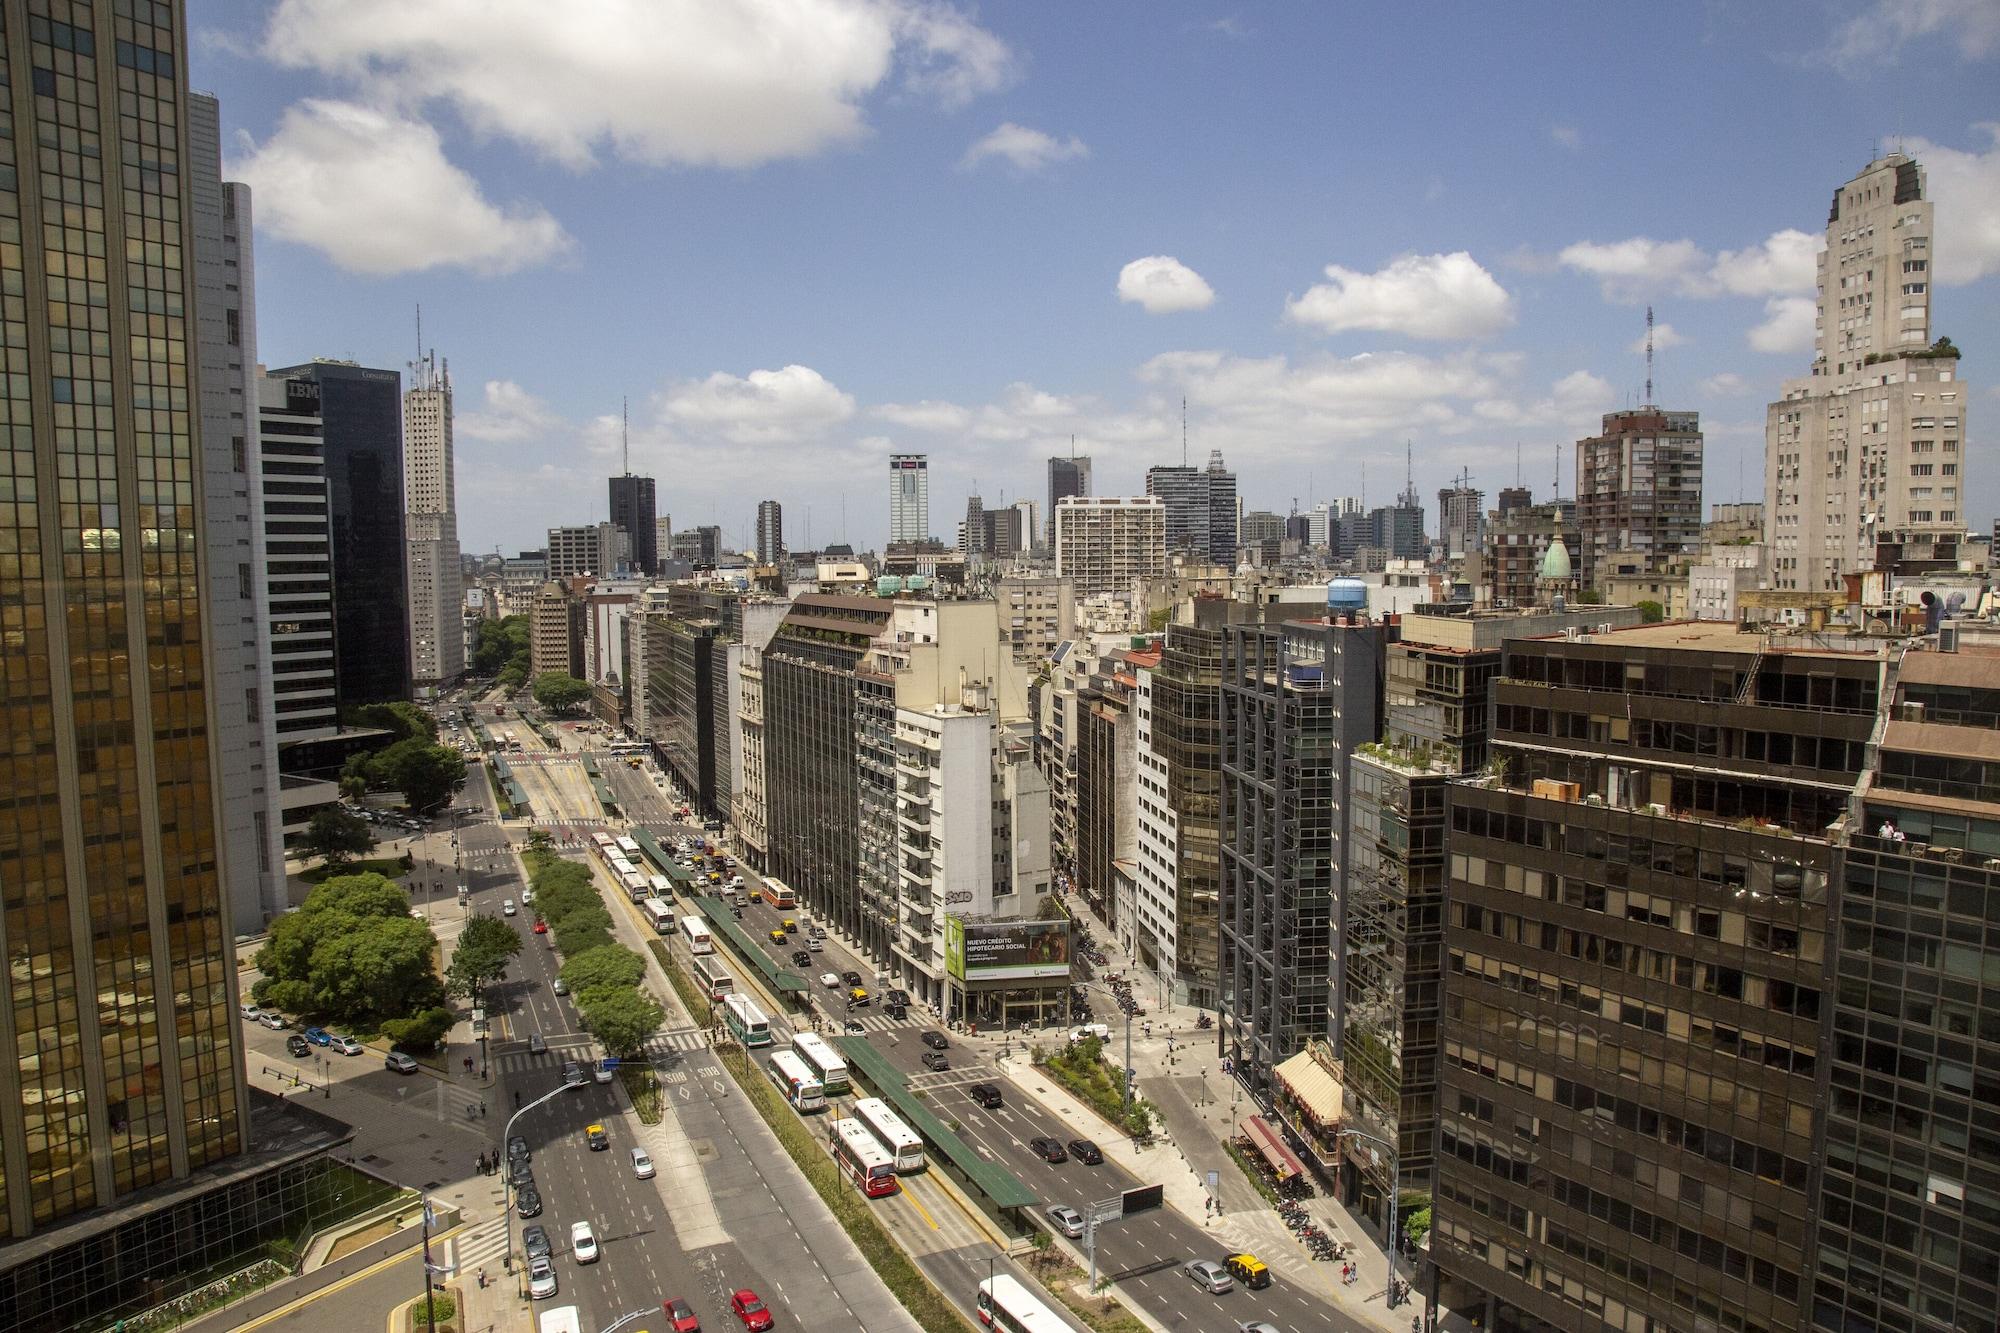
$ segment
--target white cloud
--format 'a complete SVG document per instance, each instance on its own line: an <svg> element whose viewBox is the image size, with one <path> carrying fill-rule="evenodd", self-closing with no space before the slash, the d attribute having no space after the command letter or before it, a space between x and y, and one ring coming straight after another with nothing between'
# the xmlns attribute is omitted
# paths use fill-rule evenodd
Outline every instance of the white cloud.
<svg viewBox="0 0 2000 1333"><path fill-rule="evenodd" d="M912 404L884 403L871 409L872 415L909 429L934 433L964 432L971 425L972 413L965 407L945 401L923 400Z"/></svg>
<svg viewBox="0 0 2000 1333"><path fill-rule="evenodd" d="M423 122L349 102L308 99L287 108L275 132L260 145L245 139L246 152L229 163L228 173L249 183L257 195L259 229L321 251L340 267L362 274L385 275L458 265L485 273L507 273L548 261L568 249L572 242L556 219L535 204L498 207L485 198L477 182L445 157L437 131Z"/></svg>
<svg viewBox="0 0 2000 1333"><path fill-rule="evenodd" d="M1973 127L1990 139L1983 151L1971 152L1949 148L1921 139L1907 140L1906 149L1924 168L1927 197L1935 201L1936 235L1933 248L1938 283L1958 286L2000 272L2000 123L1986 122Z"/></svg>
<svg viewBox="0 0 2000 1333"><path fill-rule="evenodd" d="M1121 268L1116 291L1121 302L1138 304L1151 315L1205 309L1214 303L1214 291L1200 275L1173 257L1156 255L1133 260Z"/></svg>
<svg viewBox="0 0 2000 1333"><path fill-rule="evenodd" d="M1780 297L1765 301L1765 320L1749 331L1747 339L1754 350L1769 353L1791 353L1811 350L1814 344L1816 309L1814 299L1802 297Z"/></svg>
<svg viewBox="0 0 2000 1333"><path fill-rule="evenodd" d="M1706 269L1708 261L1702 251L1689 240L1661 242L1644 236L1606 243L1583 241L1566 246L1558 255L1560 264L1599 279L1607 300L1631 301L1658 290L1679 289Z"/></svg>
<svg viewBox="0 0 2000 1333"><path fill-rule="evenodd" d="M798 441L854 416L856 400L809 367L793 364L778 370L756 370L742 377L720 372L670 388L660 402L662 416L669 422L693 431L706 432L737 444Z"/></svg>
<svg viewBox="0 0 2000 1333"><path fill-rule="evenodd" d="M1581 133L1575 126L1555 125L1550 128L1551 138L1560 146L1573 151L1581 147Z"/></svg>
<svg viewBox="0 0 2000 1333"><path fill-rule="evenodd" d="M1653 331L1653 342L1656 349L1662 350L1687 344L1690 340L1679 332L1670 322L1657 322ZM1636 354L1643 354L1646 349L1647 339L1642 335L1630 344L1628 350Z"/></svg>
<svg viewBox="0 0 2000 1333"><path fill-rule="evenodd" d="M989 158L1002 158L1021 171L1034 172L1058 163L1087 157L1089 150L1082 141L1072 136L1066 140L1059 140L1041 131L1007 121L978 140L967 149L960 163L962 169L970 170Z"/></svg>
<svg viewBox="0 0 2000 1333"><path fill-rule="evenodd" d="M1966 61L1981 59L2000 48L2000 8L1990 0L1876 0L1872 6L1840 26L1828 46L1816 54L1818 60L1857 77L1896 61L1904 44L1926 37L1943 36L1952 41Z"/></svg>
<svg viewBox="0 0 2000 1333"><path fill-rule="evenodd" d="M1513 324L1512 297L1467 252L1402 256L1377 273L1367 274L1330 264L1324 271L1330 283L1316 285L1286 303L1287 319L1330 332L1362 329L1401 333L1424 339L1460 339L1486 336Z"/></svg>
<svg viewBox="0 0 2000 1333"><path fill-rule="evenodd" d="M1702 380L1699 388L1706 394L1712 396L1728 396L1738 394L1744 391L1746 387L1743 377L1734 372L1722 372Z"/></svg>
<svg viewBox="0 0 2000 1333"><path fill-rule="evenodd" d="M261 49L274 62L352 79L378 99L416 108L433 99L447 102L475 131L516 141L574 169L592 165L601 151L645 165L704 164L742 167L811 154L855 139L864 132L863 101L903 69L903 86L953 107L1012 79L1014 61L1008 46L954 8L927 0L792 0L780 6L745 0L444 0L281 0L265 32Z"/></svg>
<svg viewBox="0 0 2000 1333"><path fill-rule="evenodd" d="M1817 282L1817 257L1824 245L1823 237L1788 228L1772 234L1760 245L1737 251L1718 252L1709 273L1713 284L1731 295L1770 296L1809 293Z"/></svg>
<svg viewBox="0 0 2000 1333"><path fill-rule="evenodd" d="M456 437L498 444L542 439L566 431L567 425L547 404L511 379L488 380L483 387L483 406L469 410L459 409L453 417Z"/></svg>

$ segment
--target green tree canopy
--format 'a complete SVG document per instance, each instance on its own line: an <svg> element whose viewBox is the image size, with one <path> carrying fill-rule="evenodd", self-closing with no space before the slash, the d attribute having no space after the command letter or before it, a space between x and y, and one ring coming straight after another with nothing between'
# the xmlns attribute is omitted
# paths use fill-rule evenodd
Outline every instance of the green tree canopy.
<svg viewBox="0 0 2000 1333"><path fill-rule="evenodd" d="M621 1058L637 1054L664 1022L665 1014L661 1006L646 994L627 988L600 986L575 994L576 1003L586 1028L594 1034L609 1054Z"/></svg>
<svg viewBox="0 0 2000 1333"><path fill-rule="evenodd" d="M414 738L435 742L438 735L437 724L430 714L418 705L405 701L369 704L345 710L343 720L350 725L379 729L390 733L390 742Z"/></svg>
<svg viewBox="0 0 2000 1333"><path fill-rule="evenodd" d="M475 634L475 641L469 668L473 674L483 676L498 676L517 666L523 681L530 668L529 619L524 614L492 620L479 621Z"/></svg>
<svg viewBox="0 0 2000 1333"><path fill-rule="evenodd" d="M410 916L409 900L402 890L379 874L331 877L313 890L297 912L280 916L254 962L269 984L260 987L263 998L278 1007L346 1022L373 1022L409 1016L440 1003L443 994L431 966L436 941L425 923Z"/></svg>
<svg viewBox="0 0 2000 1333"><path fill-rule="evenodd" d="M377 754L370 765L373 785L400 790L410 810L427 813L442 807L465 778L464 757L453 749L413 737L398 742Z"/></svg>
<svg viewBox="0 0 2000 1333"><path fill-rule="evenodd" d="M487 985L504 977L508 964L522 949L521 937L511 924L487 915L476 915L466 922L455 944L444 976L447 994L470 1000L478 996Z"/></svg>
<svg viewBox="0 0 2000 1333"><path fill-rule="evenodd" d="M1665 611L1663 605L1657 600L1641 600L1633 604L1641 613L1643 623L1647 624L1660 623L1665 619Z"/></svg>
<svg viewBox="0 0 2000 1333"><path fill-rule="evenodd" d="M612 920L602 906L570 913L560 924L553 926L558 949L567 957L574 957L589 950L612 945Z"/></svg>
<svg viewBox="0 0 2000 1333"><path fill-rule="evenodd" d="M314 813L301 840L301 847L308 852L320 856L328 866L338 868L373 849L377 842L368 823L358 816L336 805L330 805Z"/></svg>
<svg viewBox="0 0 2000 1333"><path fill-rule="evenodd" d="M602 986L633 988L644 978L645 964L641 955L620 945L613 944L570 956L561 969L562 980L574 995Z"/></svg>
<svg viewBox="0 0 2000 1333"><path fill-rule="evenodd" d="M552 713L559 715L573 712L589 700L592 691L587 683L561 672L548 672L535 677L532 689L534 699Z"/></svg>

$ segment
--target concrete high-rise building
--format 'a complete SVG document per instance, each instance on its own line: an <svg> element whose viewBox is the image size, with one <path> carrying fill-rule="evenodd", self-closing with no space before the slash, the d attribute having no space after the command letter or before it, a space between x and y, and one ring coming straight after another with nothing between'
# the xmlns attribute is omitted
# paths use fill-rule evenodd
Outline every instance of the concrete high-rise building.
<svg viewBox="0 0 2000 1333"><path fill-rule="evenodd" d="M1284 517L1270 511L1252 511L1243 515L1240 527L1240 542L1245 546L1271 541L1282 541L1286 537L1287 525Z"/></svg>
<svg viewBox="0 0 2000 1333"><path fill-rule="evenodd" d="M406 552L401 380L397 372L360 366L352 361L320 360L265 372L275 380L309 380L318 385L336 616L335 649L339 702L342 707L410 699L412 685Z"/></svg>
<svg viewBox="0 0 2000 1333"><path fill-rule="evenodd" d="M700 525L695 527L685 528L673 535L672 548L674 556L698 568L713 568L718 564L721 554L721 528L716 525Z"/></svg>
<svg viewBox="0 0 2000 1333"><path fill-rule="evenodd" d="M916 543L928 540L930 535L928 496L929 487L927 454L892 454L889 461L890 489L889 543Z"/></svg>
<svg viewBox="0 0 2000 1333"><path fill-rule="evenodd" d="M1049 527L1047 538L1049 545L1053 546L1055 514L1062 499L1089 496L1093 493L1091 481L1092 461L1089 455L1067 457L1051 457L1048 461L1048 496L1046 514Z"/></svg>
<svg viewBox="0 0 2000 1333"><path fill-rule="evenodd" d="M648 575L657 572L659 552L656 516L655 479L627 473L609 478L609 510L611 521L626 535L630 561L637 570Z"/></svg>
<svg viewBox="0 0 2000 1333"><path fill-rule="evenodd" d="M49 8L6 0L4 75L12 106L0 192L11 243L0 250L7 299L0 321L11 372L0 383L11 442L0 593L8 625L0 714L8 800L0 821L0 929L10 969L0 1116L0 1235L9 1327L103 1327L143 1307L146 1290L182 1276L196 1254L225 1257L246 1237L233 1206L250 1206L210 1169L249 1146L251 1099L243 1061L225 852L220 847L218 715L262 711L249 700L212 694L203 493L201 305L182 9L85 3Z"/></svg>
<svg viewBox="0 0 2000 1333"><path fill-rule="evenodd" d="M1109 594L1130 596L1134 579L1156 577L1166 572L1166 504L1157 496L1137 497L1073 497L1060 501L1055 510L1053 539L1058 577L1069 580L1078 598Z"/></svg>
<svg viewBox="0 0 2000 1333"><path fill-rule="evenodd" d="M1448 557L1454 558L1481 552L1483 548L1485 517L1482 491L1462 483L1439 491L1440 521L1440 537Z"/></svg>
<svg viewBox="0 0 2000 1333"><path fill-rule="evenodd" d="M410 364L411 381L404 395L404 440L407 559L413 683L420 689L447 687L463 676L465 668L463 625L464 593L456 522L452 392L447 363L441 363L433 352Z"/></svg>
<svg viewBox="0 0 2000 1333"><path fill-rule="evenodd" d="M1075 634L1075 601L1073 587L1068 581L1050 574L1011 574L995 580L994 591L1001 640L1016 663L1037 665L1045 661L1061 643Z"/></svg>
<svg viewBox="0 0 2000 1333"><path fill-rule="evenodd" d="M1698 414L1648 406L1604 414L1601 435L1577 441L1575 459L1577 524L1581 545L1574 558L1583 588L1590 588L1601 569L1616 566L1655 575L1681 571L1699 552L1703 513L1703 441Z"/></svg>
<svg viewBox="0 0 2000 1333"><path fill-rule="evenodd" d="M583 575L611 575L630 564L629 534L619 524L608 522L548 529L547 577L561 580Z"/></svg>
<svg viewBox="0 0 2000 1333"><path fill-rule="evenodd" d="M1876 160L1835 191L1826 226L1826 247L1819 256L1816 353L1809 375L1785 382L1779 400L1768 405L1765 435L1765 539L1771 551L1773 587L1803 591L1840 592L1844 574L1875 569L1955 563L1969 521L1964 507L1970 390L1958 376L1959 356L1949 340L1931 341L1931 294L1935 261L1933 204L1924 197L1924 172L1915 160L1897 152Z"/></svg>
<svg viewBox="0 0 2000 1333"><path fill-rule="evenodd" d="M984 557L990 553L990 531L988 512L983 505L983 496L971 495L967 500L965 517L960 526L956 548L961 554L970 558Z"/></svg>
<svg viewBox="0 0 2000 1333"><path fill-rule="evenodd" d="M1234 566L1238 541L1238 516L1236 476L1225 468L1220 451L1215 450L1205 468L1197 469L1190 465L1159 466L1147 469L1147 494L1159 497L1165 504L1165 538L1168 551L1190 553L1205 563Z"/></svg>
<svg viewBox="0 0 2000 1333"><path fill-rule="evenodd" d="M664 559L673 552L673 533L670 515L660 514L655 520L655 552L659 558Z"/></svg>
<svg viewBox="0 0 2000 1333"><path fill-rule="evenodd" d="M1523 490L1520 503L1491 513L1485 548L1487 581L1492 601L1519 607L1531 606L1538 602L1544 561L1552 545L1560 539L1566 554L1580 545L1574 500L1558 499L1533 505Z"/></svg>
<svg viewBox="0 0 2000 1333"><path fill-rule="evenodd" d="M566 582L551 578L537 591L530 610L530 632L531 676L560 672L582 680L584 671L585 603L582 597L573 594Z"/></svg>
<svg viewBox="0 0 2000 1333"><path fill-rule="evenodd" d="M784 557L786 550L784 542L782 508L779 502L771 499L759 502L756 517L756 560L759 565L769 566L778 564Z"/></svg>
<svg viewBox="0 0 2000 1333"><path fill-rule="evenodd" d="M264 574L267 568L263 507L263 470L259 463L254 269L250 188L220 179L220 110L215 98L197 92L188 98L204 504L204 559L212 637L208 687L217 701L215 749L221 773L216 789L221 809L224 882L230 895L233 919L244 932L258 927L286 907L271 650L271 626Z"/></svg>

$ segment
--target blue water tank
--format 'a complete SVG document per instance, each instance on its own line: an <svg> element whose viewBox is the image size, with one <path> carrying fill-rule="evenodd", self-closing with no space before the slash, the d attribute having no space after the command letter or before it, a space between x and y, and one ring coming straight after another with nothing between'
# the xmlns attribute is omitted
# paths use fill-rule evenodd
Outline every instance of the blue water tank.
<svg viewBox="0 0 2000 1333"><path fill-rule="evenodd" d="M1360 579L1343 577L1330 580L1326 588L1326 603L1330 613L1341 614L1355 614L1366 613L1368 606L1368 586Z"/></svg>
<svg viewBox="0 0 2000 1333"><path fill-rule="evenodd" d="M892 597L903 591L904 581L900 576L890 575L882 575L877 578L877 594L881 597Z"/></svg>

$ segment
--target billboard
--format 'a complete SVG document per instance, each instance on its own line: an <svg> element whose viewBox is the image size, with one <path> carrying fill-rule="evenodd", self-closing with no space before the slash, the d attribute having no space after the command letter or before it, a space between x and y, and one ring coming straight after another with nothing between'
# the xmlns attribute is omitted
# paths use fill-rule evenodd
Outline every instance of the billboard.
<svg viewBox="0 0 2000 1333"><path fill-rule="evenodd" d="M1064 978L1069 975L1071 952L1069 920L990 922L966 922L962 917L947 916L945 941L946 963L948 974L964 982Z"/></svg>

